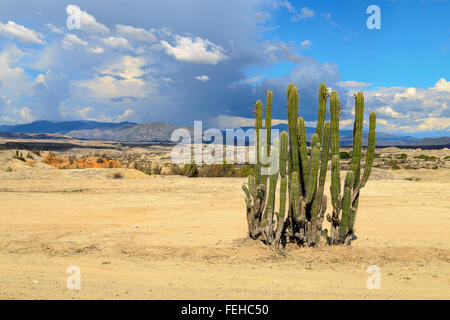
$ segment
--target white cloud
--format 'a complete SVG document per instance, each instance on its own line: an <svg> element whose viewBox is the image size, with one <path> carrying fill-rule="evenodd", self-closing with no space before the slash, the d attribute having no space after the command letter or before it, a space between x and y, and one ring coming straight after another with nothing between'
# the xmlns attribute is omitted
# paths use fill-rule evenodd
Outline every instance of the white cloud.
<svg viewBox="0 0 450 320"><path fill-rule="evenodd" d="M200 81L205 82L209 80L210 78L206 75L200 75L202 76L197 76L194 78Z"/></svg>
<svg viewBox="0 0 450 320"><path fill-rule="evenodd" d="M109 37L101 40L107 45L115 49L129 49L131 48L127 40L128 39L126 39L122 37Z"/></svg>
<svg viewBox="0 0 450 320"><path fill-rule="evenodd" d="M271 15L267 12L257 12L256 15L256 21L261 24L265 24L267 21L267 20L271 19Z"/></svg>
<svg viewBox="0 0 450 320"><path fill-rule="evenodd" d="M45 37L41 34L25 27L17 24L13 21L8 21L8 23L4 24L0 22L0 34L6 36L17 39L22 42L27 43L31 43L42 44L44 43L43 38Z"/></svg>
<svg viewBox="0 0 450 320"><path fill-rule="evenodd" d="M219 129L227 129L243 127L253 127L255 123L255 118L250 118L220 114L213 119L212 124ZM272 119L272 126L280 124L288 124L287 120L283 119Z"/></svg>
<svg viewBox="0 0 450 320"><path fill-rule="evenodd" d="M295 22L302 19L313 18L315 14L315 12L311 9L307 7L304 7L299 10L292 5L289 1L280 1L275 3L274 3L273 7L275 8L282 7L286 8L292 15L291 20Z"/></svg>
<svg viewBox="0 0 450 320"><path fill-rule="evenodd" d="M310 47L312 44L313 43L309 40L305 40L301 42L301 45L302 49L306 49Z"/></svg>
<svg viewBox="0 0 450 320"><path fill-rule="evenodd" d="M357 81L340 81L342 82L338 82L338 85L345 88L354 89L360 89L368 87L372 85L373 84Z"/></svg>
<svg viewBox="0 0 450 320"><path fill-rule="evenodd" d="M44 25L54 33L58 34L62 34L64 33L64 29L63 27L59 28L54 25L50 23L48 23Z"/></svg>
<svg viewBox="0 0 450 320"><path fill-rule="evenodd" d="M99 33L104 34L109 32L109 29L104 25L96 21L96 19L85 11L82 11L78 6L71 4L66 7L66 11L68 15L79 14L80 16L80 29L85 32L88 33Z"/></svg>
<svg viewBox="0 0 450 320"><path fill-rule="evenodd" d="M20 116L21 120L21 122L31 122L36 119L31 115L31 111L29 107L25 106L21 109L14 109L13 112L19 116Z"/></svg>
<svg viewBox="0 0 450 320"><path fill-rule="evenodd" d="M131 116L135 114L135 111L133 109L129 109L129 108L125 110L123 114L122 114L117 117L117 121L124 121Z"/></svg>
<svg viewBox="0 0 450 320"><path fill-rule="evenodd" d="M215 65L220 62L227 59L224 49L220 46L213 43L208 40L197 37L193 39L189 36L172 35L175 40L175 45L170 45L166 40L161 40L161 44L168 55L174 56L177 60L181 61L205 64L211 64Z"/></svg>
<svg viewBox="0 0 450 320"><path fill-rule="evenodd" d="M431 88L399 87L381 88L365 91L365 104L367 113L376 110L378 117L377 121L380 125L380 131L399 132L413 133L429 131L439 131L450 132L450 110L449 106L450 96L450 91L447 86L449 82L443 77Z"/></svg>
<svg viewBox="0 0 450 320"><path fill-rule="evenodd" d="M87 52L94 54L100 54L104 53L104 49L101 47L96 47L94 48L89 48L88 47Z"/></svg>
<svg viewBox="0 0 450 320"><path fill-rule="evenodd" d="M104 67L97 68L98 75L91 79L79 81L75 83L78 87L87 89L91 97L102 99L120 99L124 98L143 99L149 95L156 92L157 85L152 80L143 69L146 63L145 58L141 57L122 56L114 62Z"/></svg>
<svg viewBox="0 0 450 320"><path fill-rule="evenodd" d="M150 31L148 31L142 28L137 28L130 26L120 25L116 25L116 29L118 34L122 36L133 40L145 42L152 42L156 41L156 38L154 34Z"/></svg>
<svg viewBox="0 0 450 320"><path fill-rule="evenodd" d="M74 45L87 46L88 44L88 42L81 39L77 36L74 34L66 34L62 41L62 47L67 50L69 50L73 49Z"/></svg>
<svg viewBox="0 0 450 320"><path fill-rule="evenodd" d="M435 87L433 89L440 91L445 91L450 92L450 81L446 81L446 79L445 78L441 78L435 85Z"/></svg>

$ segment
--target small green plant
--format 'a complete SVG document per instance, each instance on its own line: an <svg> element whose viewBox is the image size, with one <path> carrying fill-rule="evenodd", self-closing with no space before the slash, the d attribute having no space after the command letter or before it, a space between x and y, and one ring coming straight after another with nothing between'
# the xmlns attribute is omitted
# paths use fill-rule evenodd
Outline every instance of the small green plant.
<svg viewBox="0 0 450 320"><path fill-rule="evenodd" d="M120 172L116 172L114 173L113 174L113 179L122 179L123 177L123 176Z"/></svg>
<svg viewBox="0 0 450 320"><path fill-rule="evenodd" d="M248 176L253 174L254 170L253 165L246 165L242 167L241 167L239 171L239 176L242 177L248 177Z"/></svg>
<svg viewBox="0 0 450 320"><path fill-rule="evenodd" d="M342 160L346 160L351 158L351 156L348 152L342 151L340 152L339 153L339 158Z"/></svg>
<svg viewBox="0 0 450 320"><path fill-rule="evenodd" d="M184 175L188 177L197 177L199 172L197 165L193 162L189 163L191 164L185 164L184 169Z"/></svg>
<svg viewBox="0 0 450 320"><path fill-rule="evenodd" d="M16 149L15 154L13 157L14 158L20 160L24 162L26 162L25 158L23 156L22 152L20 152L20 151Z"/></svg>
<svg viewBox="0 0 450 320"><path fill-rule="evenodd" d="M429 156L421 154L422 155L414 156L415 159L421 159L427 161L437 161L439 158L435 156Z"/></svg>
<svg viewBox="0 0 450 320"><path fill-rule="evenodd" d="M162 167L158 164L157 165L153 167L152 172L155 175L160 175L162 171Z"/></svg>
<svg viewBox="0 0 450 320"><path fill-rule="evenodd" d="M403 153L401 154L396 156L396 158L402 160L406 160L407 158L407 154Z"/></svg>
<svg viewBox="0 0 450 320"><path fill-rule="evenodd" d="M396 164L395 164L391 166L392 171L393 170L398 170L402 168Z"/></svg>

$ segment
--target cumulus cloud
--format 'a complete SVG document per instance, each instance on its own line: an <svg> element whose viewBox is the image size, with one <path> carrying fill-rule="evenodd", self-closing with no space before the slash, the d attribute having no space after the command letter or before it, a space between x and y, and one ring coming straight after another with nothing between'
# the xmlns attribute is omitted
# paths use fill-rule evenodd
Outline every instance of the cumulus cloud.
<svg viewBox="0 0 450 320"><path fill-rule="evenodd" d="M30 97L36 100L35 109L38 116L45 119L57 119L60 117L59 112L59 106L63 101L71 96L68 78L66 74L51 72L53 71L49 71L44 74L39 74L34 81L31 92Z"/></svg>
<svg viewBox="0 0 450 320"><path fill-rule="evenodd" d="M94 54L100 54L104 53L104 49L101 47L100 47L96 46L98 47L89 48L88 47L87 52Z"/></svg>
<svg viewBox="0 0 450 320"><path fill-rule="evenodd" d="M25 106L23 108L19 109L14 109L12 112L20 117L20 122L31 122L36 119L31 114L31 110L29 107Z"/></svg>
<svg viewBox="0 0 450 320"><path fill-rule="evenodd" d="M96 21L95 17L80 9L77 5L70 4L66 7L66 11L69 16L74 15L79 15L80 19L80 29L87 33L97 33L104 34L109 32L109 29L104 25Z"/></svg>
<svg viewBox="0 0 450 320"><path fill-rule="evenodd" d="M116 29L118 34L126 38L144 42L152 42L156 41L156 38L152 31L148 31L142 28L136 28L131 26L119 25L120 24L116 25Z"/></svg>
<svg viewBox="0 0 450 320"><path fill-rule="evenodd" d="M50 23L48 23L44 25L54 33L59 34L63 34L64 32L64 28L59 28L52 24Z"/></svg>
<svg viewBox="0 0 450 320"><path fill-rule="evenodd" d="M292 15L291 20L295 22L302 19L313 18L315 14L314 10L311 9L307 7L304 7L299 10L292 5L289 1L280 1L272 3L274 8L282 7L286 8Z"/></svg>
<svg viewBox="0 0 450 320"><path fill-rule="evenodd" d="M133 99L144 99L150 94L156 92L157 85L150 79L145 79L146 73L144 69L146 62L144 57L121 56L117 61L113 62L106 66L100 67L96 69L97 75L91 79L76 82L76 86L87 89L90 96L101 99L105 99L117 101L128 98Z"/></svg>
<svg viewBox="0 0 450 320"><path fill-rule="evenodd" d="M411 133L416 132L441 131L446 132L450 132L450 114L448 104L450 100L450 92L447 79L443 78L436 82L435 86L430 88L400 87L381 88L365 91L365 103L367 112L376 111L378 115L378 121L381 125L380 130Z"/></svg>
<svg viewBox="0 0 450 320"><path fill-rule="evenodd" d="M128 40L122 37L109 37L101 40L104 42L104 43L112 48L117 49L131 49L131 47L128 42Z"/></svg>
<svg viewBox="0 0 450 320"><path fill-rule="evenodd" d="M22 42L27 43L44 44L43 40L44 36L40 33L36 32L21 25L16 24L14 21L8 21L8 23L4 24L0 22L0 35L8 36L8 37L17 39Z"/></svg>
<svg viewBox="0 0 450 320"><path fill-rule="evenodd" d="M193 38L189 36L183 36L167 33L174 38L175 43L171 44L164 40L160 42L167 54L172 56L179 61L190 62L202 64L210 64L215 65L220 62L226 60L225 50L219 45L213 43L208 40L197 37Z"/></svg>
<svg viewBox="0 0 450 320"><path fill-rule="evenodd" d="M200 75L202 76L197 76L194 78L200 81L205 82L209 80L210 78L206 75Z"/></svg>
<svg viewBox="0 0 450 320"><path fill-rule="evenodd" d="M78 46L87 46L88 44L88 42L81 39L77 36L74 34L66 34L62 41L62 47L67 50L71 50L75 47L74 46L80 45Z"/></svg>
<svg viewBox="0 0 450 320"><path fill-rule="evenodd" d="M362 89L370 86L373 84L357 81L342 81L337 84L341 87L352 89Z"/></svg>
<svg viewBox="0 0 450 320"><path fill-rule="evenodd" d="M126 120L131 116L135 114L135 111L133 109L127 108L129 109L124 110L123 114L122 114L117 117L117 121L124 121Z"/></svg>

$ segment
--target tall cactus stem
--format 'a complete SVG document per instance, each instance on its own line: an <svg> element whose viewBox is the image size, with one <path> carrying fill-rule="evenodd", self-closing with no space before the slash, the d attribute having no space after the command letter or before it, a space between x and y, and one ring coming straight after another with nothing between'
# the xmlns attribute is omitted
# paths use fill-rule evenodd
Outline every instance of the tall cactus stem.
<svg viewBox="0 0 450 320"><path fill-rule="evenodd" d="M351 199L352 187L354 183L354 172L352 171L348 171L346 177L345 181L344 190L343 201L342 216L340 224L339 233L340 238L342 241L344 240L348 230L348 226L350 214L351 206Z"/></svg>
<svg viewBox="0 0 450 320"><path fill-rule="evenodd" d="M262 103L259 99L255 105L255 128L256 144L255 148L256 156L255 180L256 185L259 185L261 182L261 140L261 135L260 135L262 127Z"/></svg>

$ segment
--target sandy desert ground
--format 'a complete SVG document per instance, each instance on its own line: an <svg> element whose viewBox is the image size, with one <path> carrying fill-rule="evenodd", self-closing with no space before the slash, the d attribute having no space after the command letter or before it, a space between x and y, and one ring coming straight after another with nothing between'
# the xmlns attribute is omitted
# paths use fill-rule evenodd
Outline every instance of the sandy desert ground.
<svg viewBox="0 0 450 320"><path fill-rule="evenodd" d="M356 224L358 239L349 247L300 248L289 245L284 256L272 251L261 243L246 239L245 203L241 185L246 178L190 178L178 176L149 176L133 169L83 169L61 170L39 163L29 168L15 160L9 162L10 170L0 170L0 299L405 299L450 299L450 169L388 170L375 168L371 179L362 192ZM81 268L81 290L66 289L66 268L75 264ZM366 270L369 265L377 265L381 270L381 290L369 290L365 284L369 275ZM123 179L112 179L112 172L122 172Z"/></svg>

